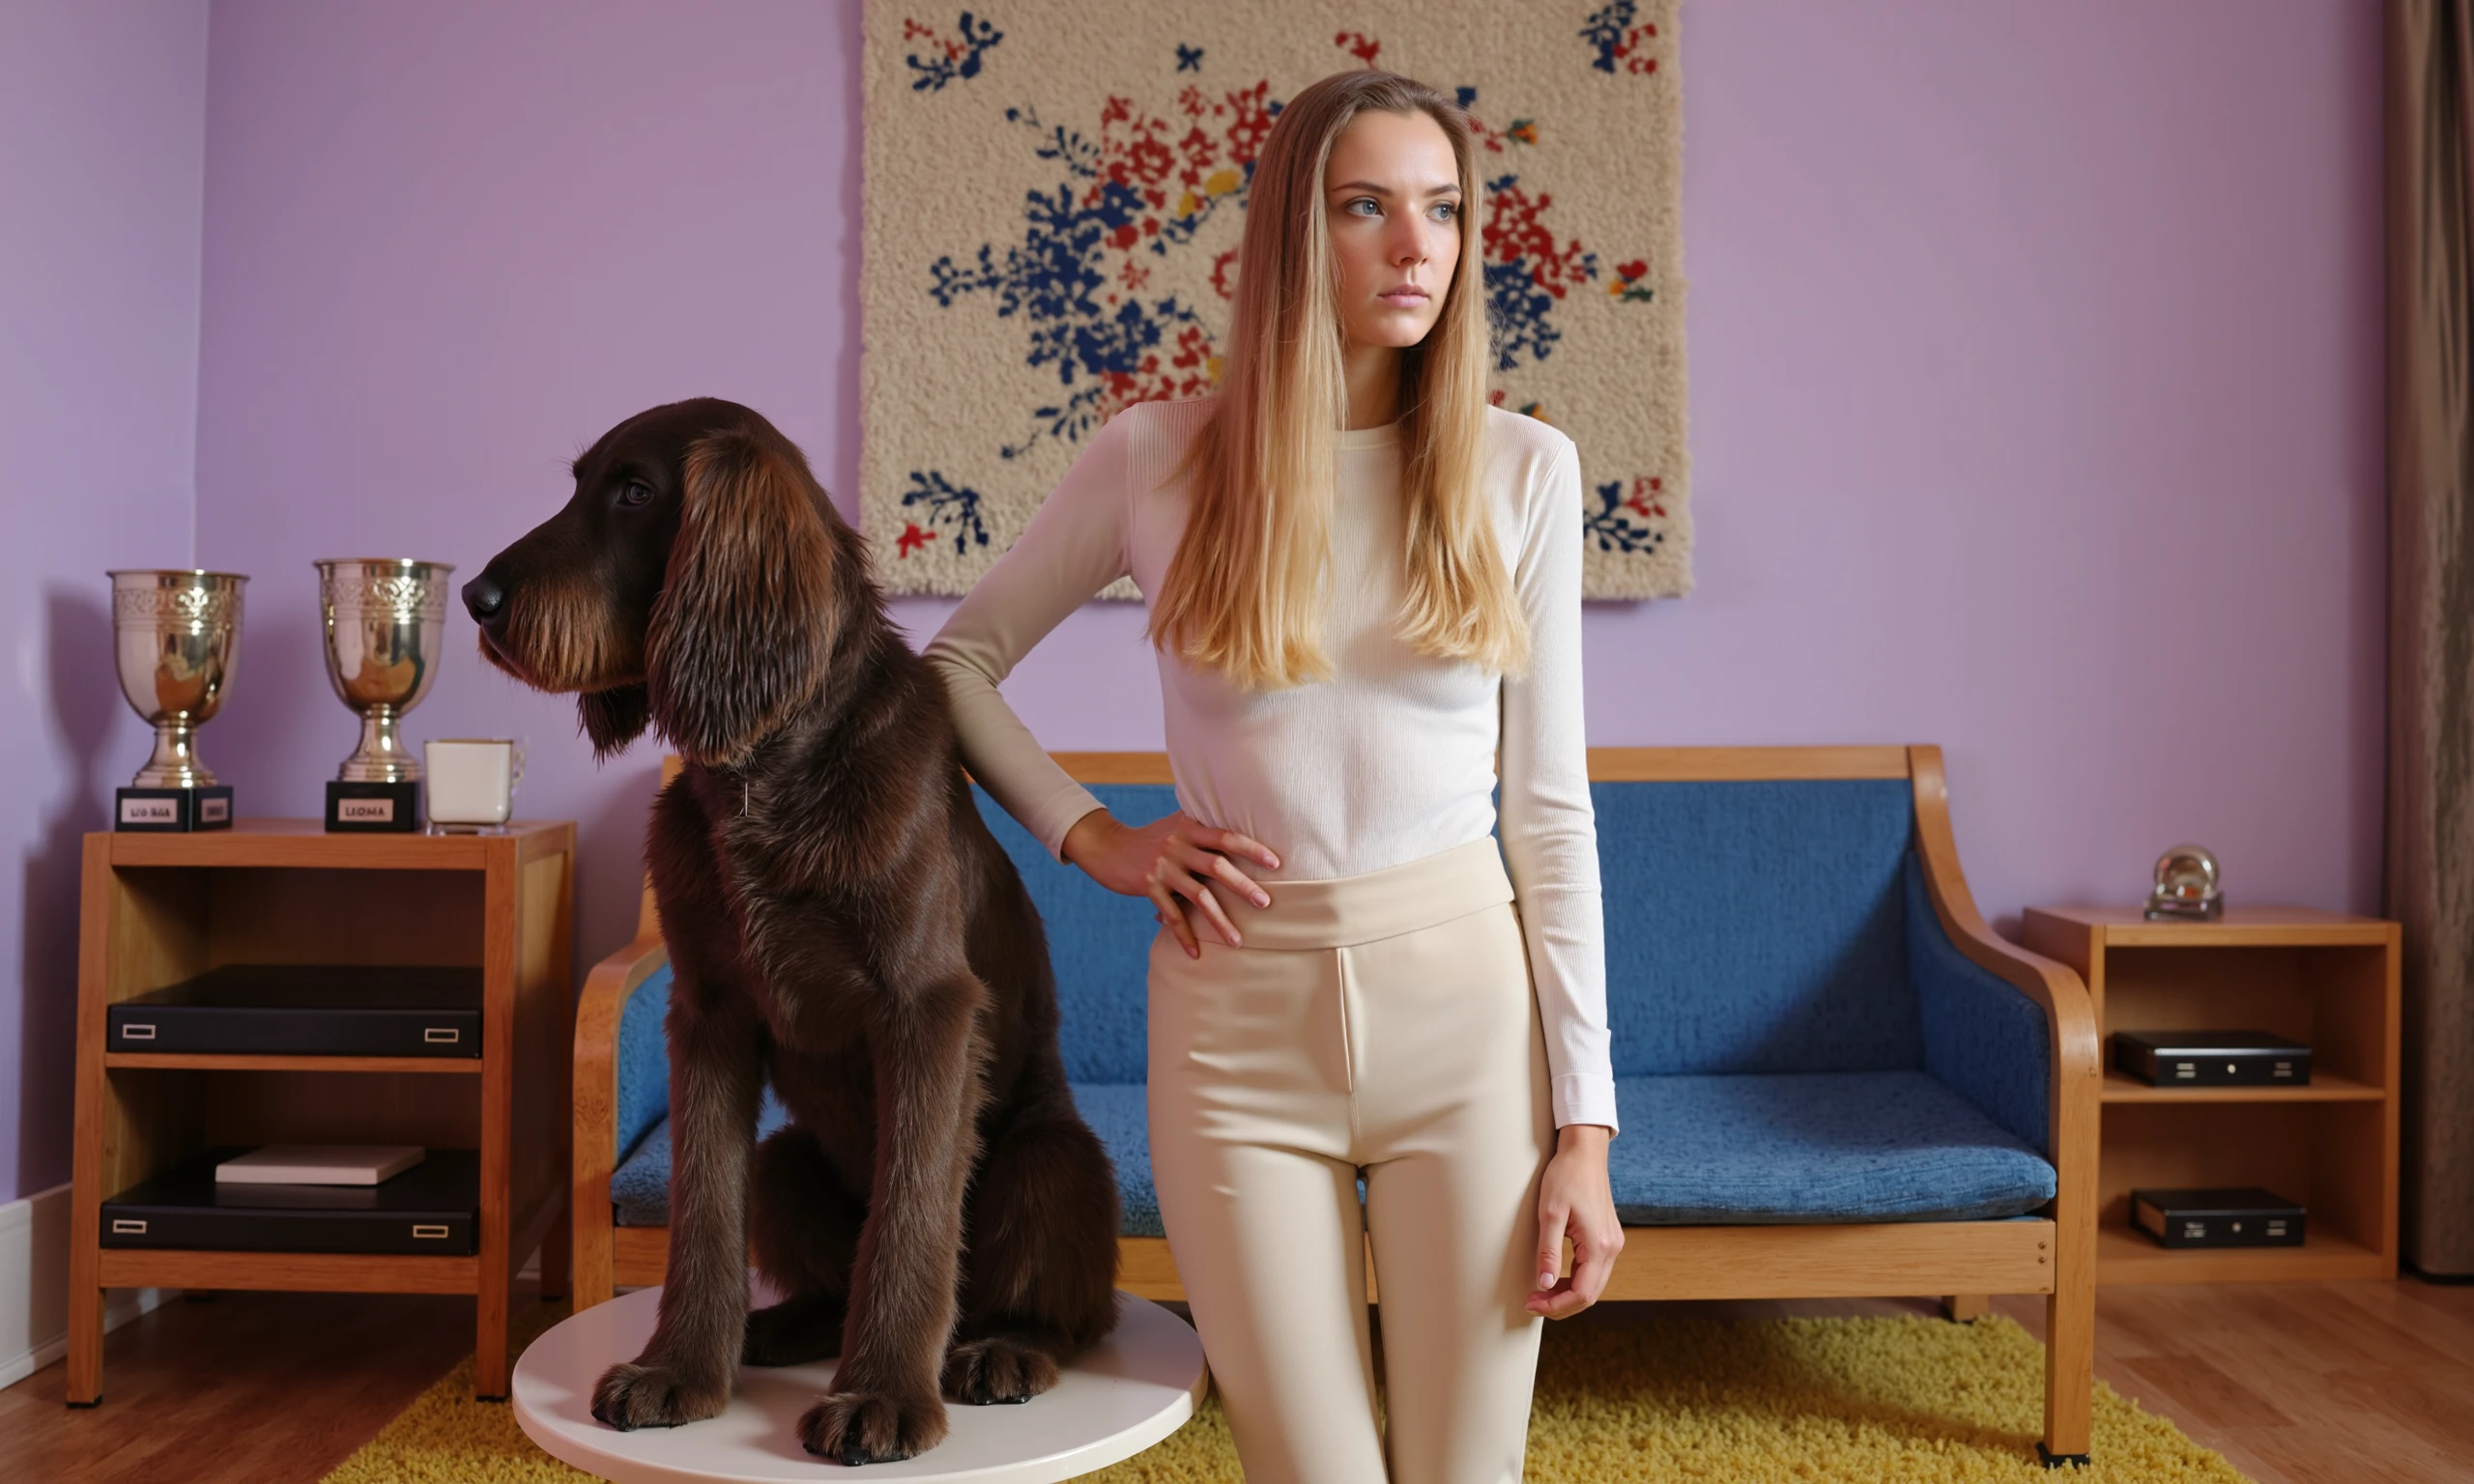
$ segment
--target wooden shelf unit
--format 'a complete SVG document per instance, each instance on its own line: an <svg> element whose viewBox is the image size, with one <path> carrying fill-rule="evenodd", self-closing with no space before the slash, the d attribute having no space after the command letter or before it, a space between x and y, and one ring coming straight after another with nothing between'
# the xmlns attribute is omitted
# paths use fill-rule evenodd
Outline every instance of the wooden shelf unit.
<svg viewBox="0 0 2474 1484"><path fill-rule="evenodd" d="M2302 1087L2157 1088L2109 1069L2101 1092L2097 1280L2101 1283L2332 1281L2396 1277L2400 1106L2400 928L2393 923L2295 907L2234 907L2217 922L2147 922L2138 907L2028 908L2023 921L2027 945L2078 970L2088 987L2111 1069L2111 1034L2119 1030L2256 1029L2289 1036L2313 1047L2313 1081ZM2127 1191L2141 1187L2262 1185L2305 1205L2307 1242L2302 1248L2167 1249L2129 1225Z"/></svg>
<svg viewBox="0 0 2474 1484"><path fill-rule="evenodd" d="M537 1247L547 1293L565 1286L574 825L519 821L501 836L327 835L316 820L243 819L228 831L185 835L101 832L85 836L82 866L67 1401L82 1407L101 1400L103 1291L123 1287L473 1294L476 1298L475 1392L493 1398L506 1394L508 1292L513 1273ZM101 1203L206 1146L280 1142L402 1143L480 1151L478 1254L459 1257L102 1248ZM482 1054L475 1059L106 1052L107 1007L227 964L477 966L483 970Z"/></svg>

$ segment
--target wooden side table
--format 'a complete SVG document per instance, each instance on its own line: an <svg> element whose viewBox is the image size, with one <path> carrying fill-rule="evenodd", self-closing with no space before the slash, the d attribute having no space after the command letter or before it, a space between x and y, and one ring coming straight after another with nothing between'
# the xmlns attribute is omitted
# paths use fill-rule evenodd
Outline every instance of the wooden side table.
<svg viewBox="0 0 2474 1484"><path fill-rule="evenodd" d="M2292 1037L2314 1048L2310 1085L2200 1088L2156 1087L2109 1069L2101 1092L2097 1280L2103 1284L2394 1278L2397 1274L2400 1100L2400 928L2394 923L2296 907L2229 907L2218 922L2148 922L2138 907L2028 908L2023 923L2028 947L2077 968L2087 985L2104 1037L2119 1030L2257 1029ZM2127 1191L2137 1187L2263 1185L2307 1207L2306 1244L2299 1248L2166 1249L2130 1226Z"/></svg>
<svg viewBox="0 0 2474 1484"><path fill-rule="evenodd" d="M476 1297L475 1392L501 1398L508 1389L508 1290L514 1270L538 1247L545 1291L563 1291L566 1266L567 1104L574 825L521 821L500 836L326 835L317 820L257 819L203 835L96 833L85 836L82 867L67 1401L77 1407L100 1401L104 1289L126 1287L473 1294ZM479 1151L477 1254L436 1256L102 1248L101 1203L204 1147L281 1142L404 1143ZM110 1052L106 1049L107 1006L228 964L479 966L483 971L482 1056L457 1059Z"/></svg>

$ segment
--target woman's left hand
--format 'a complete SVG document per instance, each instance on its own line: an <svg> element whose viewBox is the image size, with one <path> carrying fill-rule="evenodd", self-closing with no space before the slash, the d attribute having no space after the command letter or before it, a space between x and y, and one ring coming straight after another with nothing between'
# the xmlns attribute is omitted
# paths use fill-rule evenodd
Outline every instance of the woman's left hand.
<svg viewBox="0 0 2474 1484"><path fill-rule="evenodd" d="M1613 1205L1606 1154L1613 1131L1604 1126L1573 1124L1559 1129L1558 1147L1539 1183L1536 1290L1525 1299L1528 1311L1553 1319L1568 1318L1596 1303L1603 1292L1625 1238ZM1574 1250L1570 1275L1557 1280L1563 1242L1568 1237Z"/></svg>

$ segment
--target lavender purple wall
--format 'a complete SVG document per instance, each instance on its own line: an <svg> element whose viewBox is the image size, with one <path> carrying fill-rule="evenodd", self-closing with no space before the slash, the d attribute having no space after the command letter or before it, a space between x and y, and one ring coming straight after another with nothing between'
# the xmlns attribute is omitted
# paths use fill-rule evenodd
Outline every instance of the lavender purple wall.
<svg viewBox="0 0 2474 1484"><path fill-rule="evenodd" d="M1700 590L1681 604L1594 610L1588 621L1591 736L1601 744L1938 740L1948 750L1960 843L1983 905L2005 918L2028 901L2135 895L2156 849L2187 836L2217 848L2238 896L2368 910L2377 898L2381 671L2378 9L2349 0L2121 0L2040 9L1947 0L1730 0L1687 7L1683 43ZM761 0L701 6L528 0L343 8L311 0L216 0L208 71L202 377L195 471L198 558L256 574L244 686L208 744L252 812L310 813L354 729L320 673L310 559L401 554L475 564L559 503L562 459L618 416L664 398L711 391L765 409L847 499L856 464L856 6ZM565 708L482 670L458 616L440 686L412 721L414 736L516 732L532 743L524 809L583 821L584 959L626 936L651 749L596 772ZM1068 622L1008 688L1031 725L1054 747L1155 747L1158 699L1130 609L1091 608ZM918 600L897 612L923 640L946 606Z"/></svg>
<svg viewBox="0 0 2474 1484"><path fill-rule="evenodd" d="M128 0L108 5L0 0L0 507L8 525L0 555L0 1202L68 1180L79 838L108 822L111 793L145 759L149 734L121 698L113 672L105 567L188 564L192 533L207 0Z"/></svg>
<svg viewBox="0 0 2474 1484"><path fill-rule="evenodd" d="M197 459L201 558L253 573L253 700L219 727L245 812L312 814L358 729L323 676L313 559L396 555L457 563L460 580L566 499L565 462L608 425L646 405L705 393L764 408L837 489L849 489L856 457L856 8L786 0L703 5L436 0L414 7L335 6L319 0L241 0L216 5L211 46L203 379ZM521 735L531 744L520 813L580 821L579 970L632 935L643 813L657 781L659 748L649 744L596 771L568 702L528 692L478 662L472 624L455 606L437 686L409 720L409 736Z"/></svg>
<svg viewBox="0 0 2474 1484"><path fill-rule="evenodd" d="M2030 902L2135 898L2158 850L2187 837L2217 850L2237 899L2374 911L2380 871L2384 611L2379 6L2353 0L2117 0L2067 6L1733 0L1687 7L1683 43L1699 590L1676 606L1599 615L1589 627L1592 734L1600 742L1937 741L1946 748L1958 841L1981 905L2005 918Z"/></svg>

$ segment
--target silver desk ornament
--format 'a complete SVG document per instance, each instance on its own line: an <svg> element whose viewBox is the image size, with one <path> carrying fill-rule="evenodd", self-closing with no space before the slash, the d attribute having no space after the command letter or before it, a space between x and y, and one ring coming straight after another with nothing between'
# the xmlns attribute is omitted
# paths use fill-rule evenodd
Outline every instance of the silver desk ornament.
<svg viewBox="0 0 2474 1484"><path fill-rule="evenodd" d="M2210 851L2194 843L2172 846L2158 858L2155 868L2155 882L2143 914L2147 920L2215 920L2221 918L2224 905L2217 860Z"/></svg>

